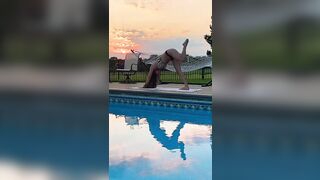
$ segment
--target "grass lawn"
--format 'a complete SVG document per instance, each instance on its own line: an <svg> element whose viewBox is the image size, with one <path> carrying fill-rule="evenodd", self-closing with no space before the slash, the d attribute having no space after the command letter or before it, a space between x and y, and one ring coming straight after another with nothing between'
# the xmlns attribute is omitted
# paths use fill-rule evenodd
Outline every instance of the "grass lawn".
<svg viewBox="0 0 320 180"><path fill-rule="evenodd" d="M242 58L247 66L252 67L256 69L267 69L290 70L295 70L302 69L308 71L316 70L320 68L320 25L309 27L302 27L300 31L293 35L288 34L288 30L284 27L277 29L270 30L262 32L251 33L245 34L239 37L239 43L240 51Z"/></svg>
<svg viewBox="0 0 320 180"><path fill-rule="evenodd" d="M55 63L58 59L55 59L54 39L53 37L39 36L28 37L25 35L18 35L14 36L8 36L4 43L4 53L7 58L14 62L23 62L27 61L36 64L43 65ZM61 57L60 62L62 61L67 64L77 65L84 64L88 64L98 62L105 62L107 55L107 50L105 35L96 33L98 34L90 34L70 35L61 39L61 46L60 53Z"/></svg>

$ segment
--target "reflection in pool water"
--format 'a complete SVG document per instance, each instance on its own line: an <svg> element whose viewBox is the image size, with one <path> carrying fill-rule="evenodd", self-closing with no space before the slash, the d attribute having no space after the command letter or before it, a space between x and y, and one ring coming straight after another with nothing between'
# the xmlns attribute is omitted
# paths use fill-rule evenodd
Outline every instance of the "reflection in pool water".
<svg viewBox="0 0 320 180"><path fill-rule="evenodd" d="M137 105L119 104L111 104L109 111L109 175L111 180L118 179L212 179L212 127L211 112L207 111L196 111L181 109Z"/></svg>
<svg viewBox="0 0 320 180"><path fill-rule="evenodd" d="M303 179L314 180L318 180L320 176L319 170L320 154L320 127L319 114L307 113L301 110L289 111L260 111L254 108L248 110L237 107L237 109L232 110L220 108L215 108L215 122L214 145L213 155L214 159L213 178L227 180L231 179L246 180L268 180L272 179L281 180L299 180Z"/></svg>
<svg viewBox="0 0 320 180"><path fill-rule="evenodd" d="M97 179L107 179L106 169L107 149L105 144L107 140L106 131L106 120L104 116L105 110L105 101L82 97L64 98L45 96L13 95L0 96L0 179L16 180L21 179L86 179L94 180Z"/></svg>

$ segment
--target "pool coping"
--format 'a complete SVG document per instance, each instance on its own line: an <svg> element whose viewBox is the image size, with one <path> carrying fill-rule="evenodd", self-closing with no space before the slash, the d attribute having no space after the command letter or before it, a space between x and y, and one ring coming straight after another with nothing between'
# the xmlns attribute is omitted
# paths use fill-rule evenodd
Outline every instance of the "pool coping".
<svg viewBox="0 0 320 180"><path fill-rule="evenodd" d="M131 104L142 105L155 106L159 106L173 108L179 108L197 110L201 110L212 111L212 97L203 95L199 96L200 95L180 94L170 93L148 92L142 92L140 91L136 92L125 90L109 90L109 103Z"/></svg>
<svg viewBox="0 0 320 180"><path fill-rule="evenodd" d="M189 94L175 93L169 92L171 93L165 92L160 92L140 91L131 90L115 89L109 89L109 94L123 94L137 96L146 96L151 97L168 98L184 100L193 100L204 101L208 101L212 102L212 96L195 94Z"/></svg>

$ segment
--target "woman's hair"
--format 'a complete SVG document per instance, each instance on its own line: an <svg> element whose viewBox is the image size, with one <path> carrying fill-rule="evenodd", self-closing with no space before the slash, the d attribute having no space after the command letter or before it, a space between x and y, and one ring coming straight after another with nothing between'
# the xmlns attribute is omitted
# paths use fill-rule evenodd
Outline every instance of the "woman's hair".
<svg viewBox="0 0 320 180"><path fill-rule="evenodd" d="M157 86L157 75L156 71L153 71L150 81L143 86L143 88L156 88Z"/></svg>

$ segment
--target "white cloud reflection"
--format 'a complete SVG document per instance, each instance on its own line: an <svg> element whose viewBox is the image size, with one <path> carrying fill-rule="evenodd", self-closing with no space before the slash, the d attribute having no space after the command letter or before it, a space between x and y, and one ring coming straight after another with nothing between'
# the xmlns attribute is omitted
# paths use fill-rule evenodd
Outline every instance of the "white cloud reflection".
<svg viewBox="0 0 320 180"><path fill-rule="evenodd" d="M190 124L186 124L182 130L181 129L181 134L179 138L179 141L183 141L185 144L189 145L193 145L206 142L209 140L212 133L212 126L208 125L207 126L203 125Z"/></svg>
<svg viewBox="0 0 320 180"><path fill-rule="evenodd" d="M8 159L0 159L0 179L3 180L56 180L79 179L81 176L81 179L85 179L98 180L106 179L107 175L106 173L77 173L77 174L70 172L64 172L54 169L52 169L43 165L27 164Z"/></svg>

